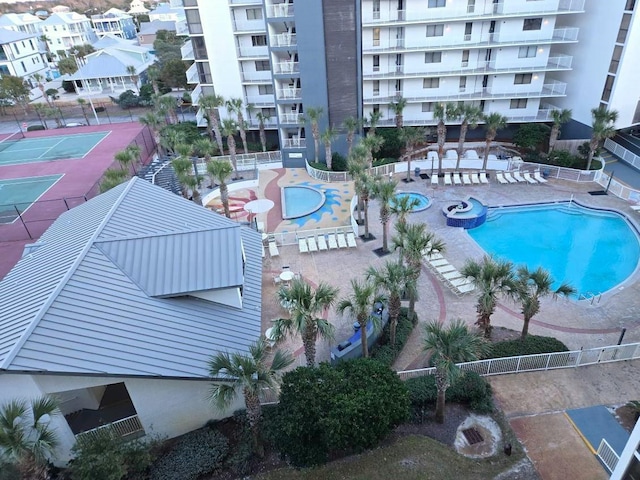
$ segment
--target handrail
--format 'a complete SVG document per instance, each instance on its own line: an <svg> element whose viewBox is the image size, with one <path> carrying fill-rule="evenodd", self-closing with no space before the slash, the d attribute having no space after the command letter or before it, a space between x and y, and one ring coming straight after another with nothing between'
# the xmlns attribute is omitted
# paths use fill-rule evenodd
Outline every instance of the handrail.
<svg viewBox="0 0 640 480"><path fill-rule="evenodd" d="M604 465L609 471L611 473L614 471L620 459L619 455L615 451L607 441L603 438L601 441L596 454L601 461Z"/></svg>

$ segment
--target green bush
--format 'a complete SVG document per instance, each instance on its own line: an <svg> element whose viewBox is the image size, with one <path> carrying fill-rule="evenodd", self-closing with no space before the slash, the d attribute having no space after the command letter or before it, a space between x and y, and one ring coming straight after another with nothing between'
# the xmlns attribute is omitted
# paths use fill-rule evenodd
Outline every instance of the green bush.
<svg viewBox="0 0 640 480"><path fill-rule="evenodd" d="M65 92L70 93L75 93L75 86L73 81L66 80L62 80L62 87Z"/></svg>
<svg viewBox="0 0 640 480"><path fill-rule="evenodd" d="M325 163L317 162L309 162L309 165L313 168L324 171L329 171Z"/></svg>
<svg viewBox="0 0 640 480"><path fill-rule="evenodd" d="M378 362L368 359L359 359L340 363L335 368L324 362L316 368L300 367L284 375L275 424L270 427L275 445L297 468L326 462L331 453L358 452L374 446L391 432L392 428L407 420L409 413L409 399L405 385L392 370Z"/></svg>
<svg viewBox="0 0 640 480"><path fill-rule="evenodd" d="M4 463L0 462L0 480L14 480L20 478L20 473L15 465L10 463Z"/></svg>
<svg viewBox="0 0 640 480"><path fill-rule="evenodd" d="M491 352L486 358L498 358L555 352L564 352L569 351L566 345L556 338L532 335L528 335L524 341L519 339L497 342L491 345Z"/></svg>
<svg viewBox="0 0 640 480"><path fill-rule="evenodd" d="M333 152L332 155L332 170L335 171L340 171L340 172L349 170L348 169L347 164L347 160L344 156L337 152Z"/></svg>
<svg viewBox="0 0 640 480"><path fill-rule="evenodd" d="M30 125L32 126L28 126L27 129L28 132L33 131L38 131L45 130L45 126L43 125Z"/></svg>
<svg viewBox="0 0 640 480"><path fill-rule="evenodd" d="M372 348L371 353L371 357L389 367L391 366L403 348L417 322L417 315L412 320L408 318L408 308L402 307L396 328L396 343L394 347L390 343L389 333L390 327L389 322L385 327L379 340L377 345Z"/></svg>
<svg viewBox="0 0 640 480"><path fill-rule="evenodd" d="M404 145L400 138L399 131L395 126L391 128L376 128L376 135L382 138L384 142L380 150L376 155L381 158L393 158L395 159L400 158L402 149Z"/></svg>
<svg viewBox="0 0 640 480"><path fill-rule="evenodd" d="M196 480L199 476L220 470L227 455L229 448L227 439L220 432L204 428L187 434L180 439L167 454L154 463L151 468L151 477L155 480Z"/></svg>
<svg viewBox="0 0 640 480"><path fill-rule="evenodd" d="M161 137L170 138L170 131L178 134L182 137L180 143L190 144L191 145L201 138L200 132L195 122L193 121L186 122L182 122L175 124L163 126L160 132Z"/></svg>
<svg viewBox="0 0 640 480"><path fill-rule="evenodd" d="M384 158L380 158L373 161L373 167L376 167L388 164L396 163L398 162L397 158L386 157Z"/></svg>
<svg viewBox="0 0 640 480"><path fill-rule="evenodd" d="M126 90L120 94L116 102L122 109L127 109L139 106L140 100L139 96L135 94L132 90Z"/></svg>
<svg viewBox="0 0 640 480"><path fill-rule="evenodd" d="M140 87L139 101L139 105L144 106L150 106L154 103L152 98L155 93L152 84L145 84Z"/></svg>

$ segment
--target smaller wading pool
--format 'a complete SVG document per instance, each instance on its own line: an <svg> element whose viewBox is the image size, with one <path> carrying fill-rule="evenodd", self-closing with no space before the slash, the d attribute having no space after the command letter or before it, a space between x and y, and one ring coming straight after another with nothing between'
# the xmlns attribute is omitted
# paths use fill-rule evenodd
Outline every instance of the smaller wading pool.
<svg viewBox="0 0 640 480"><path fill-rule="evenodd" d="M418 192L406 191L408 192L399 192L395 194L395 198L398 199L404 197L408 197L413 200L417 200L419 203L412 208L412 212L417 212L422 211L426 209L431 205L431 201L428 197Z"/></svg>
<svg viewBox="0 0 640 480"><path fill-rule="evenodd" d="M283 219L290 219L302 217L309 215L320 209L324 204L326 200L325 194L321 191L311 186L286 186L281 188L281 193L282 215Z"/></svg>
<svg viewBox="0 0 640 480"><path fill-rule="evenodd" d="M446 218L447 226L458 227L468 229L477 227L483 224L486 220L488 208L480 201L472 197L466 199L454 202L449 202L443 206L442 212Z"/></svg>

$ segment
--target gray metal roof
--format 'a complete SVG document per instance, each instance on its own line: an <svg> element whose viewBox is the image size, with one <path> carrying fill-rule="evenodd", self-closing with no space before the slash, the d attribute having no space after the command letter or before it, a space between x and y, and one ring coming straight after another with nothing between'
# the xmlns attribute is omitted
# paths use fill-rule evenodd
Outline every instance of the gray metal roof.
<svg viewBox="0 0 640 480"><path fill-rule="evenodd" d="M260 335L261 277L260 234L135 177L129 182L117 187L62 215L39 240L40 247L20 260L0 284L0 370L90 374L143 375L174 377L202 377L207 375L206 360L219 351L244 351ZM241 309L185 295L191 288L212 289L239 284L243 285L243 304ZM181 295L173 298L151 297L149 291L161 295ZM242 275L242 248L247 257Z"/></svg>

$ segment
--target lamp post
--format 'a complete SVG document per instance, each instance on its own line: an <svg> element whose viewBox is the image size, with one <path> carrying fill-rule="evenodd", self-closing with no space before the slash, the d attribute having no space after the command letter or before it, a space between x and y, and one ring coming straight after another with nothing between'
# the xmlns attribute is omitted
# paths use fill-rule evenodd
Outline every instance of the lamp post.
<svg viewBox="0 0 640 480"><path fill-rule="evenodd" d="M89 102L95 118L97 125L100 125L99 117L98 117L91 97L91 93L89 90L88 96ZM80 70L80 65L77 58L78 50L74 49L72 53L73 55L74 60L78 69L78 73ZM84 84L82 78L80 78L81 86L82 84L84 89Z"/></svg>

